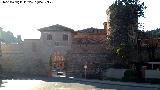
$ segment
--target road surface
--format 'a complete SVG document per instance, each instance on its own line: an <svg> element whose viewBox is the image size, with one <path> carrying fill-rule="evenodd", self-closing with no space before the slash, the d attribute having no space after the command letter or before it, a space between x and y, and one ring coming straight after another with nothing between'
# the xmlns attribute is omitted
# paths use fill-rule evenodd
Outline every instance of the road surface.
<svg viewBox="0 0 160 90"><path fill-rule="evenodd" d="M77 80L65 78L40 78L38 79L30 79L20 80L16 79L15 81L15 79L11 80L3 80L3 84L1 85L0 90L160 90L159 88L151 88L145 87L127 86L115 85L103 83L89 82Z"/></svg>

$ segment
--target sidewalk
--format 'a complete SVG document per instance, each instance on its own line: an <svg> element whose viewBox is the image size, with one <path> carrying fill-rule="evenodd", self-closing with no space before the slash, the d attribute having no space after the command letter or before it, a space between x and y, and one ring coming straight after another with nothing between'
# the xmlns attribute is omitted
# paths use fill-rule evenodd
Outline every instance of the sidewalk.
<svg viewBox="0 0 160 90"><path fill-rule="evenodd" d="M160 89L160 85L154 85L147 83L142 83L128 82L124 82L116 81L112 81L106 80L108 81L94 80L90 80L77 78L73 78L73 80L81 81L85 82L96 83L103 84L116 85L125 86L134 87L138 87L149 88L153 88Z"/></svg>

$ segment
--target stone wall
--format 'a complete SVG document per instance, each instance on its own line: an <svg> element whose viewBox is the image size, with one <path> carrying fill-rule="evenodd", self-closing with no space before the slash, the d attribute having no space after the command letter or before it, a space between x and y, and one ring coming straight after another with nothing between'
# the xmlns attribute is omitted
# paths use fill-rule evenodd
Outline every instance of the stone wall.
<svg viewBox="0 0 160 90"><path fill-rule="evenodd" d="M25 68L24 68L26 64L24 62L24 57L23 48L23 44L2 44L1 46L2 50L2 54L0 62L1 66L2 64L3 71L8 72L21 72L19 73L25 72Z"/></svg>
<svg viewBox="0 0 160 90"><path fill-rule="evenodd" d="M107 60L107 51L105 47L103 47L105 42L105 34L104 32L98 33L100 32L79 32L81 31L74 33L72 46L70 51L68 52L67 59L67 74L69 74L69 76L80 77L82 77L84 74L84 65L87 64L87 75L95 75L96 71L98 68L96 65L101 63L104 62L106 63L111 61Z"/></svg>
<svg viewBox="0 0 160 90"><path fill-rule="evenodd" d="M24 50L23 48L24 52L25 58L24 62L28 65L24 68L26 68L26 72L32 74L45 74L46 69L45 64L45 63L41 57L43 57L41 53L40 40L38 39L25 39L24 42Z"/></svg>
<svg viewBox="0 0 160 90"><path fill-rule="evenodd" d="M52 72L50 70L49 63L51 55L55 55L53 54L58 53L62 55L62 56L66 56L65 55L68 51L69 50L71 49L72 37L72 33L68 31L54 31L50 32L42 32L40 41L41 53L42 58L41 56L41 58L44 63L45 63L45 67L47 68L46 71L46 73ZM68 40L64 41L63 39L63 35L66 34L68 35ZM52 40L47 40L47 35L49 34L53 37Z"/></svg>
<svg viewBox="0 0 160 90"><path fill-rule="evenodd" d="M91 75L94 75L96 71L97 68L98 70L98 66L95 65L98 65L103 62L107 63L106 59L107 57L107 55L106 54L98 53L72 53L70 57L68 58L70 59L68 63L70 64L68 65L67 66L67 70L68 68L67 72L69 73L66 73L72 76L81 77L82 77L82 76L84 73L84 66L86 63L87 67L87 74L89 75L93 74Z"/></svg>
<svg viewBox="0 0 160 90"><path fill-rule="evenodd" d="M67 51L71 49L72 35L72 33L70 32L61 32L58 31L54 32L49 32L53 37L53 39L51 40L46 40L46 34L48 33L42 33L41 39L24 39L24 42L20 44L2 44L1 49L2 47L2 55L0 63L1 64L4 71L9 72L17 72L31 74L44 75L48 75L49 69L49 64L50 56L57 52L58 52L64 56L67 52ZM63 41L62 38L63 34L67 34L68 35L68 39L67 41ZM57 42L59 42L59 45L54 44Z"/></svg>
<svg viewBox="0 0 160 90"><path fill-rule="evenodd" d="M88 73L86 74L93 74L95 69L95 63L99 63L107 60L106 51L105 47L103 47L104 45L105 37L105 33L101 28L99 32L98 29L91 30L93 29L91 28L90 30L95 32L90 32L86 33L85 31L83 32L73 32L73 30L67 28L60 25L54 25L56 26L46 27L38 31L41 31L41 35L40 39L25 39L23 40L25 41L20 44L2 44L2 55L0 63L5 72L18 72L31 74L42 75L48 75L48 73L52 71L50 71L49 62L51 58L51 56L58 52L60 55L65 56L64 61L69 63L66 67L66 63L64 67L68 70L67 71L77 75L78 76L83 76L79 74L80 73L82 74L84 71L83 65L84 67L85 62L87 62L88 68ZM63 37L64 35L68 35L68 39L64 41ZM47 39L48 35L53 38ZM69 58L66 57L69 56Z"/></svg>

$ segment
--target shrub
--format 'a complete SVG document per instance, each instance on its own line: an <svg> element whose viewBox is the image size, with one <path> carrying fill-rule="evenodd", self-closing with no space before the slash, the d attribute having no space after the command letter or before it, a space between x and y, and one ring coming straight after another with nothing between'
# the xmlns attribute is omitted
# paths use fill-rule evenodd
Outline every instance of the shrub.
<svg viewBox="0 0 160 90"><path fill-rule="evenodd" d="M124 77L121 79L124 81L128 81L126 82L131 81L136 81L137 79L136 75L136 71L132 70L126 70L124 73Z"/></svg>

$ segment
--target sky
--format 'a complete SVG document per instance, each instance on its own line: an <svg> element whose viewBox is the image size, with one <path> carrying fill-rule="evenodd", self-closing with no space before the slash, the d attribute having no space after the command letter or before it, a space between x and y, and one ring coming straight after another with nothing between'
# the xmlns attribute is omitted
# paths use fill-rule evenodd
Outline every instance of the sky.
<svg viewBox="0 0 160 90"><path fill-rule="evenodd" d="M71 28L75 30L81 30L87 28L93 27L98 28L103 28L103 22L107 22L107 17L106 12L107 8L114 2L114 0L0 0L0 27L2 27L4 31L10 31L14 33L14 35L21 35L23 40L24 39L39 39L40 37L40 33L37 29L50 26L53 25L58 24ZM160 28L160 20L158 17L160 16L160 12L156 11L160 8L159 2L160 4L160 0L143 0L147 8L145 11L145 17L147 18L141 18L140 21L144 23L145 28L143 29L148 30L159 28ZM24 2L18 4L14 1L22 1ZM5 1L7 1L11 1L15 3L7 2ZM42 3L38 3L39 1L44 2ZM32 3L28 1L32 1L34 3Z"/></svg>

